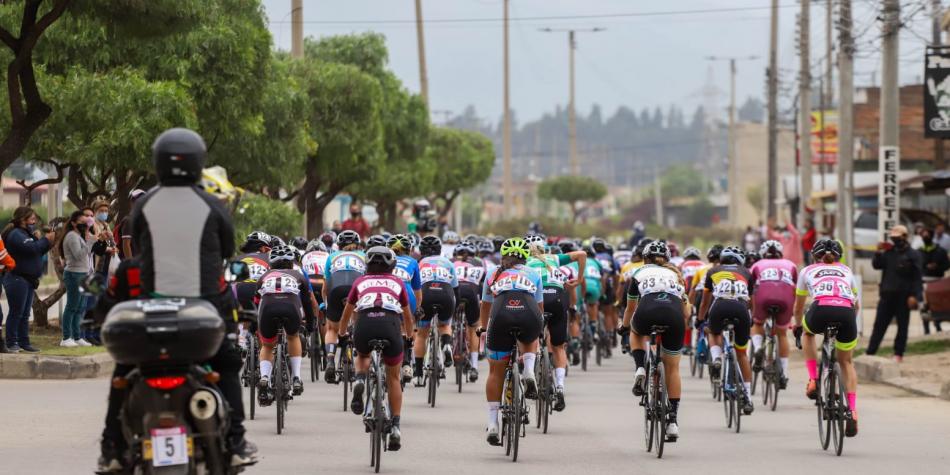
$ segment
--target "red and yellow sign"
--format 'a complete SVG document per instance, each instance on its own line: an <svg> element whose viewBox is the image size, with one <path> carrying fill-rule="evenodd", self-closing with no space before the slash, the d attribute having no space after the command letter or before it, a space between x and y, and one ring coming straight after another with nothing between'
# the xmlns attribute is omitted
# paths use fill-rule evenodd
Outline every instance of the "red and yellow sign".
<svg viewBox="0 0 950 475"><path fill-rule="evenodd" d="M812 163L817 164L825 163L833 166L837 162L838 146L838 114L836 110L826 110L824 111L811 111L811 125L810 129L811 139Z"/></svg>

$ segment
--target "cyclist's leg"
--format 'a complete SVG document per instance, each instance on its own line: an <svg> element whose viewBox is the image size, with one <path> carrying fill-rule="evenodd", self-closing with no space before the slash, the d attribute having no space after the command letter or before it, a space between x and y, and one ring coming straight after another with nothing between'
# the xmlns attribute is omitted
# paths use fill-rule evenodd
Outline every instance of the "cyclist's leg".
<svg viewBox="0 0 950 475"><path fill-rule="evenodd" d="M736 351L736 355L741 371L747 393L751 393L752 370L749 355L749 347L751 323L751 317L745 303L737 301L729 303L734 303L732 312L738 319L734 328L734 338L733 345Z"/></svg>
<svg viewBox="0 0 950 475"><path fill-rule="evenodd" d="M509 331L514 321L501 300L497 299L492 303L491 314L487 331L486 351L489 364L489 374L486 380L487 424L489 429L494 428L496 433L489 432L489 443L498 444L497 435L498 413L501 402L505 371L511 356L511 349L514 344L514 340ZM497 440L492 440L493 435Z"/></svg>
<svg viewBox="0 0 950 475"><path fill-rule="evenodd" d="M444 361L447 367L452 364L452 319L456 306L456 300L454 290L443 283L440 299L435 302L441 304L439 314L435 317L438 318L439 345L443 350Z"/></svg>
<svg viewBox="0 0 950 475"><path fill-rule="evenodd" d="M465 326L466 337L468 344L470 363L470 368L475 370L477 376L477 370L479 350L479 338L476 332L479 322L479 306L478 290L476 286L472 285L464 285L460 292L465 310L466 319Z"/></svg>
<svg viewBox="0 0 950 475"><path fill-rule="evenodd" d="M416 330L415 339L413 345L413 363L414 377L421 377L423 374L423 361L425 357L427 341L436 312L433 306L434 300L438 297L437 293L430 290L429 284L424 284L422 291L422 315L416 326Z"/></svg>
<svg viewBox="0 0 950 475"><path fill-rule="evenodd" d="M835 343L837 358L841 368L843 378L845 383L849 409L855 411L857 384L857 378L852 358L852 353L857 344L858 336L854 310L849 307L835 307L832 317L839 325Z"/></svg>
<svg viewBox="0 0 950 475"><path fill-rule="evenodd" d="M817 360L817 351L816 334L823 332L826 326L826 322L818 305L812 305L802 320L802 325L804 330L802 338L802 349L809 381L806 393L811 389L818 377Z"/></svg>
<svg viewBox="0 0 950 475"><path fill-rule="evenodd" d="M674 300L659 307L654 318L660 323L668 327L661 337L661 349L660 354L664 364L667 389L672 411L675 417L678 408L681 392L681 385L679 365L680 357L683 346L683 335L686 330L685 318L682 313L682 304L678 301Z"/></svg>
<svg viewBox="0 0 950 475"><path fill-rule="evenodd" d="M709 354L714 367L721 365L721 357L723 353L723 338L722 338L724 310L723 305L724 301L716 300L710 306L706 319L708 323L707 328L709 343Z"/></svg>
<svg viewBox="0 0 950 475"><path fill-rule="evenodd" d="M259 362L261 379L270 381L273 366L274 354L274 347L276 343L278 330L280 326L276 314L269 305L263 305L260 312L258 333L260 338L261 347L259 354Z"/></svg>
<svg viewBox="0 0 950 475"><path fill-rule="evenodd" d="M788 329L791 324L794 301L794 293L790 292L788 297L778 314L777 314L773 323L773 333L776 337L778 345L778 354L782 372L782 377L787 379L790 348L788 337Z"/></svg>
<svg viewBox="0 0 950 475"><path fill-rule="evenodd" d="M553 365L555 369L555 386L563 388L566 374L567 360L566 344L568 337L567 311L566 304L567 293L561 288L555 288L553 293L545 293L544 309L552 315L548 324L548 332L550 336L550 346L553 356Z"/></svg>

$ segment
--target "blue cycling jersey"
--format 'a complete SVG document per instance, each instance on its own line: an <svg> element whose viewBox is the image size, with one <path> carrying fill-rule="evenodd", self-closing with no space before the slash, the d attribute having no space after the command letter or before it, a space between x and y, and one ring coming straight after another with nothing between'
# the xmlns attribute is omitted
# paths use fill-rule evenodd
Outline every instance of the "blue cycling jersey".
<svg viewBox="0 0 950 475"><path fill-rule="evenodd" d="M531 293L538 303L543 303L543 289L542 278L539 272L524 265L519 264L512 268L503 270L499 267L495 269L485 281L483 286L482 297L483 302L493 302L494 297L509 291Z"/></svg>
<svg viewBox="0 0 950 475"><path fill-rule="evenodd" d="M416 301L414 291L421 289L421 282L419 266L417 261L410 256L406 255L397 256L396 266L393 270L393 275L403 280L406 285L408 292L407 291L410 304L410 310L414 313L416 309Z"/></svg>
<svg viewBox="0 0 950 475"><path fill-rule="evenodd" d="M366 268L365 253L362 251L335 251L328 256L324 267L329 288L332 288L332 275L342 272L356 272L360 274L365 274Z"/></svg>
<svg viewBox="0 0 950 475"><path fill-rule="evenodd" d="M436 282L449 284L453 287L458 287L458 282L457 277L453 263L444 257L440 256L430 256L420 260L419 265L420 275L422 284Z"/></svg>

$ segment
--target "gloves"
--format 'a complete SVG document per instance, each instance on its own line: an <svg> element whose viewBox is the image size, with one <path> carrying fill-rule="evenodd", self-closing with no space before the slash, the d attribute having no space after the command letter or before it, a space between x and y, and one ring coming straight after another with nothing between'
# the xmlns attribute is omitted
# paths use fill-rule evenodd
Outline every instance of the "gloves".
<svg viewBox="0 0 950 475"><path fill-rule="evenodd" d="M627 336L630 334L631 330L629 326L626 326L622 325L618 328L617 333L622 336Z"/></svg>
<svg viewBox="0 0 950 475"><path fill-rule="evenodd" d="M694 326L695 329L700 330L701 330L705 322L704 320L696 319L693 326Z"/></svg>

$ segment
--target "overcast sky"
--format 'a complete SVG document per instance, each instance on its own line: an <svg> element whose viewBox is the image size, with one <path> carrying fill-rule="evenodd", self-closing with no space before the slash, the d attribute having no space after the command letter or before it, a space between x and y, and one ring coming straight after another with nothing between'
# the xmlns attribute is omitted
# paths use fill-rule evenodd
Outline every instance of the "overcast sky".
<svg viewBox="0 0 950 475"><path fill-rule="evenodd" d="M607 28L600 33L578 33L577 70L577 97L579 113L586 114L595 102L610 116L622 104L635 109L678 104L690 110L703 102L701 91L712 66L715 84L725 94L718 100L724 114L728 99L728 65L724 62L708 62L706 56L759 56L738 64L737 91L740 102L749 96L763 98L768 50L769 0L511 0L511 101L520 121L531 120L567 102L568 80L567 33L541 33L538 28ZM502 0L423 0L430 99L434 120L442 121L438 111L460 112L471 103L481 116L495 122L502 112ZM420 90L413 0L304 0L305 35L317 37L374 30L387 36L391 67L411 91ZM901 1L907 26L901 36L901 84L918 82L923 70L924 38L930 38L929 0ZM880 28L875 19L879 1L854 0L858 53L855 84L869 86L880 66ZM796 16L800 9L798 0L780 0L779 61L784 88L794 88L799 61L796 55ZM291 33L290 16L291 0L263 0L276 47L289 50ZM825 55L825 2L812 2L812 63L817 65Z"/></svg>

